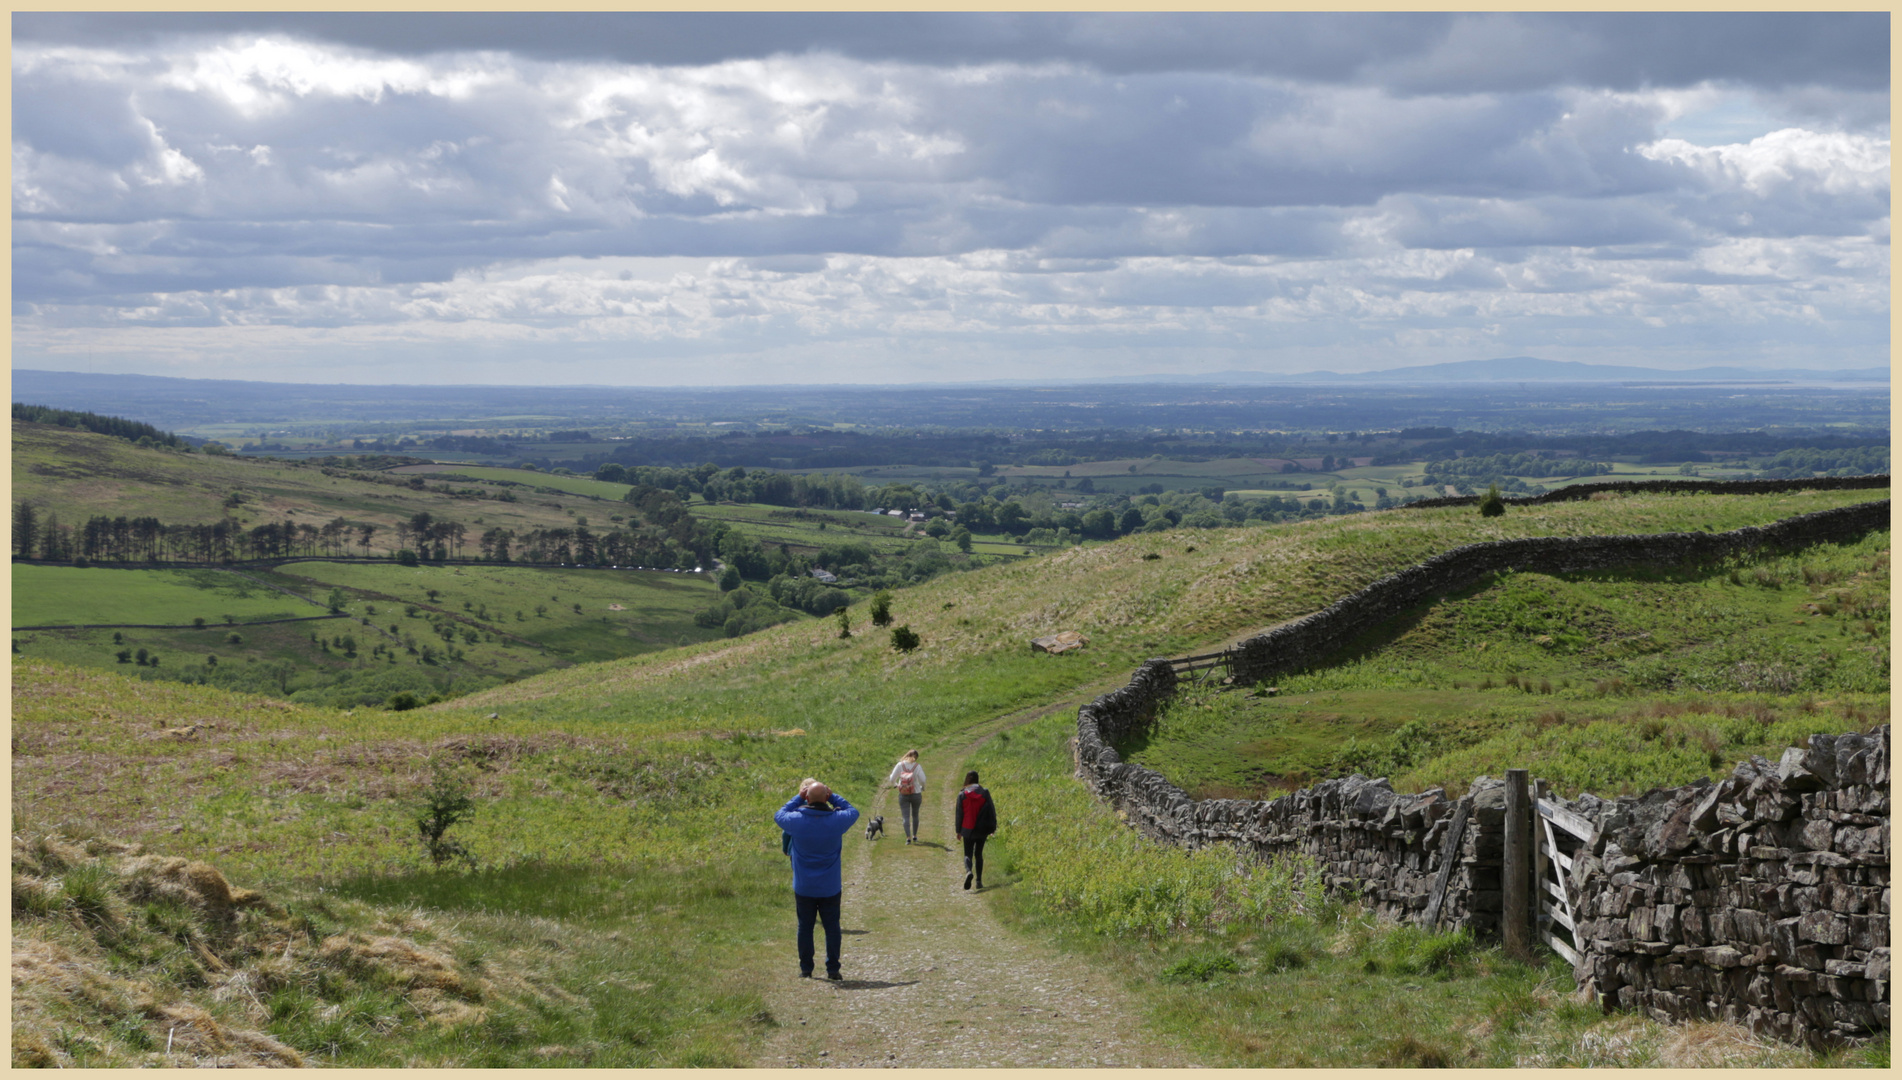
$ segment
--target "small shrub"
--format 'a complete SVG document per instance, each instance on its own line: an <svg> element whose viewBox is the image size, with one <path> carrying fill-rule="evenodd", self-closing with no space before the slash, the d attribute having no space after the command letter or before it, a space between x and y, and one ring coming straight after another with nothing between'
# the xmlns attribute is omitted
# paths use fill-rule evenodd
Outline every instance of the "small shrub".
<svg viewBox="0 0 1902 1080"><path fill-rule="evenodd" d="M399 692L389 698L387 704L388 708L393 711L405 711L419 707L420 703L416 696L409 692Z"/></svg>
<svg viewBox="0 0 1902 1080"><path fill-rule="evenodd" d="M872 599L870 613L871 622L880 627L889 626L893 620L890 608L892 597L888 590L879 590ZM897 640L895 635L894 640L895 645Z"/></svg>
<svg viewBox="0 0 1902 1080"><path fill-rule="evenodd" d="M463 844L446 836L450 829L473 816L476 806L469 781L443 759L431 761L431 779L417 799L414 820L426 853L435 865L440 866L454 859L460 859L472 866L476 863L474 856Z"/></svg>
<svg viewBox="0 0 1902 1080"><path fill-rule="evenodd" d="M1263 944L1260 955L1260 965L1265 969L1279 972L1305 968L1325 955L1325 945L1311 920L1298 923L1273 935Z"/></svg>
<svg viewBox="0 0 1902 1080"><path fill-rule="evenodd" d="M1489 487L1479 504L1479 511L1482 517L1495 517L1502 516L1505 512L1505 505L1501 494L1496 484Z"/></svg>
<svg viewBox="0 0 1902 1080"><path fill-rule="evenodd" d="M847 607L840 607L836 613L839 630L839 639L847 639L852 637L851 626Z"/></svg>
<svg viewBox="0 0 1902 1080"><path fill-rule="evenodd" d="M919 635L910 629L908 625L896 627L892 631L892 647L902 652L908 652L917 648L922 643Z"/></svg>
<svg viewBox="0 0 1902 1080"><path fill-rule="evenodd" d="M1209 982L1217 973L1232 973L1240 971L1240 966L1234 958L1226 954L1207 954L1185 958L1165 968L1160 975L1163 979L1176 982Z"/></svg>

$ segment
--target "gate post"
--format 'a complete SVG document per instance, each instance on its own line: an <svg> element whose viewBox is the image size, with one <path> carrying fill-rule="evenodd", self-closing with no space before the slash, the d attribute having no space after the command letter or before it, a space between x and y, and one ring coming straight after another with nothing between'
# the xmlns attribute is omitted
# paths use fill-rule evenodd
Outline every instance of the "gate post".
<svg viewBox="0 0 1902 1080"><path fill-rule="evenodd" d="M1530 897L1531 875L1530 845L1531 839L1531 808L1528 793L1528 770L1509 768L1506 772L1502 882L1501 930L1504 947L1509 955L1522 959L1531 956Z"/></svg>

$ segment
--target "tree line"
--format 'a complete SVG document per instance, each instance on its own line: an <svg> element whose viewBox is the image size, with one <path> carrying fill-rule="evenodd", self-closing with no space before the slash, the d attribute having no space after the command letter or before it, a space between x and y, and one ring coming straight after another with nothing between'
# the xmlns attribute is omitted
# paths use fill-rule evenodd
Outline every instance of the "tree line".
<svg viewBox="0 0 1902 1080"><path fill-rule="evenodd" d="M12 418L16 421L53 425L84 430L147 445L181 447L186 445L179 437L149 424L114 416L14 402L12 406Z"/></svg>

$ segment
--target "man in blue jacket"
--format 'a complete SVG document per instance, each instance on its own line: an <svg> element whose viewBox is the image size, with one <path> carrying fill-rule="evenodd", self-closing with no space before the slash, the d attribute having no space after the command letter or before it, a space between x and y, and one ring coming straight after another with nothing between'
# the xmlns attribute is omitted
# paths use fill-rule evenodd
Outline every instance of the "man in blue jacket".
<svg viewBox="0 0 1902 1080"><path fill-rule="evenodd" d="M814 780L774 815L774 821L790 839L790 854L798 919L797 945L802 977L812 977L815 954L813 932L815 918L823 921L826 938L828 980L840 981L842 871L841 866L842 838L859 819L859 811L825 785Z"/></svg>

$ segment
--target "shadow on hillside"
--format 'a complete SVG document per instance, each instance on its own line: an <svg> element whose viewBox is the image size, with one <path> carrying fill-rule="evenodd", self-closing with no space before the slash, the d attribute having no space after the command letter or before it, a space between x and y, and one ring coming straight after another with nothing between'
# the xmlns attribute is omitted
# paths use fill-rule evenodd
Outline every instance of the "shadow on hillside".
<svg viewBox="0 0 1902 1080"><path fill-rule="evenodd" d="M861 990L898 988L917 984L918 980L899 982L853 979L848 978L832 985L841 990Z"/></svg>

